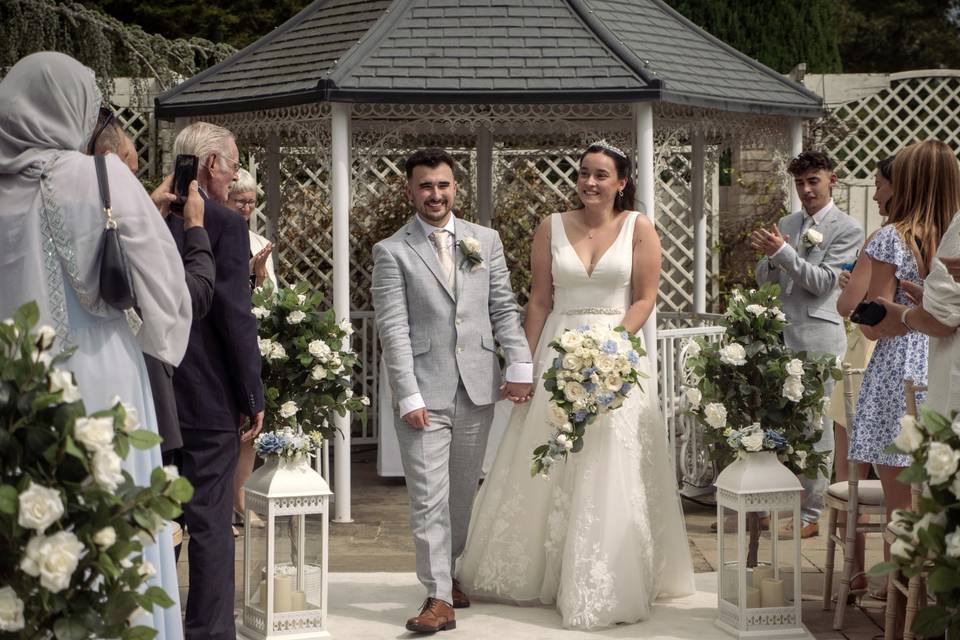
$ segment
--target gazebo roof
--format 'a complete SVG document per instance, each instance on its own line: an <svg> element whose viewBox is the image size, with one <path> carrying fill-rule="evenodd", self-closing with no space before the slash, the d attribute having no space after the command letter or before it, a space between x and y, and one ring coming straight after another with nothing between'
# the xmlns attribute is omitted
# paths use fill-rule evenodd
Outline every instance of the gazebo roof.
<svg viewBox="0 0 960 640"><path fill-rule="evenodd" d="M243 112L326 101L365 103L447 103L458 104L621 102L652 100L730 111L813 118L824 113L820 97L706 33L660 0L316 0L293 18L230 58L157 97L156 115L167 118Z"/></svg>

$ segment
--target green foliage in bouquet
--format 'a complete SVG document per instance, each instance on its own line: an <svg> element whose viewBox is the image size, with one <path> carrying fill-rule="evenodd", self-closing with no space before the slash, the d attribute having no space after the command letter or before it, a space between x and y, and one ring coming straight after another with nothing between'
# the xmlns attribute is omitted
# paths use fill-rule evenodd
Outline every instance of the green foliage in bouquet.
<svg viewBox="0 0 960 640"><path fill-rule="evenodd" d="M181 503L191 499L193 490L188 480L178 477L174 468L155 468L148 487L136 486L120 464L132 448L147 449L160 443L157 434L138 428L136 411L117 400L112 407L88 416L71 373L60 367L70 356L70 351L54 355L55 331L46 325L33 332L39 314L35 302L20 307L13 318L0 324L0 549L0 638L55 638L62 640L97 638L149 639L155 637L157 631L133 624L139 610L173 606L173 600L159 587L142 588L154 569L142 556L144 542L154 538L165 522L181 514Z"/></svg>
<svg viewBox="0 0 960 640"><path fill-rule="evenodd" d="M899 568L908 577L927 571L927 588L936 598L936 605L921 609L914 619L913 630L923 637L939 636L948 630L950 638L960 635L960 476L957 472L960 461L960 420L954 413L953 421L927 408L922 408L919 421L911 416L902 417L900 433L887 451L911 455L911 464L897 478L904 483L919 483L923 487L917 510L895 510L890 527L897 532L897 539L891 545L891 561L875 565L868 574L875 576L884 576Z"/></svg>
<svg viewBox="0 0 960 640"><path fill-rule="evenodd" d="M711 343L699 338L690 347L686 364L696 384L685 391L688 414L694 416L705 428L705 439L711 446L711 455L723 464L742 452L775 451L782 463L796 473L815 478L818 467L826 470L827 456L813 448L823 434L809 425L827 410L830 398L824 396L824 385L830 378L840 380L837 358L793 351L782 344L781 335L787 321L780 308L778 285L768 284L758 290L735 290L729 299L723 322L726 332L722 341Z"/></svg>
<svg viewBox="0 0 960 640"><path fill-rule="evenodd" d="M308 285L302 282L293 287L274 290L269 280L253 294L253 312L259 321L258 338L262 358L262 378L265 386L267 429L279 429L285 426L297 427L305 433L316 431L328 438L334 433L333 415L360 411L361 419L365 419L364 407L369 406L369 398L353 394L352 375L358 359L349 346L353 328L348 321L337 323L332 309L322 313L318 308L323 299L322 294L311 292Z"/></svg>

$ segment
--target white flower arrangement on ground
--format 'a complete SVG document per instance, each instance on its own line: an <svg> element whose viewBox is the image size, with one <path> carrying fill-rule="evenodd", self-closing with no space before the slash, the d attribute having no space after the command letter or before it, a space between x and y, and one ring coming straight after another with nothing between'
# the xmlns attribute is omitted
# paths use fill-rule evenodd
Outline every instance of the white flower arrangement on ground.
<svg viewBox="0 0 960 640"><path fill-rule="evenodd" d="M136 610L173 606L173 601L160 587L144 585L153 570L142 556L143 544L156 536L165 522L181 514L181 504L193 497L190 483L157 467L151 474L149 487L136 486L120 464L132 447L147 449L160 443L157 434L139 428L135 410L116 399L110 408L87 416L72 373L63 368L71 352L55 353L56 334L48 326L31 333L39 314L34 302L21 307L12 319L0 324L0 547L6 552L0 556L0 636L12 638L154 638L157 631L132 624Z"/></svg>
<svg viewBox="0 0 960 640"><path fill-rule="evenodd" d="M695 417L702 425L713 456L722 464L729 462L733 456L762 451L775 451L779 459L793 471L813 477L818 469L826 466L827 456L813 447L823 434L809 425L825 412L828 399L824 397L824 385L830 378L839 379L840 375L834 357L796 353L782 345L780 336L787 321L779 307L777 285L768 285L758 290L734 290L730 296L723 322L727 330L721 342L709 342L699 339L687 347L687 375L692 384L683 395L687 413Z"/></svg>
<svg viewBox="0 0 960 640"><path fill-rule="evenodd" d="M322 313L318 308L323 298L319 293L311 293L306 283L274 291L269 279L253 296L253 311L258 320L258 340L262 361L262 378L265 385L267 430L291 426L307 432L319 430L326 439L334 433L333 416L355 411L365 421L369 398L353 393L353 372L358 359L349 346L353 329L348 320L337 322L332 309Z"/></svg>
<svg viewBox="0 0 960 640"><path fill-rule="evenodd" d="M549 441L534 450L531 474L547 476L551 466L568 455L581 450L586 429L597 417L620 407L624 400L646 375L639 370L640 358L645 357L640 338L629 333L621 326L613 328L604 325L584 326L566 331L549 344L558 354L552 367L543 374L544 388L552 394L548 410L549 423L555 432Z"/></svg>
<svg viewBox="0 0 960 640"><path fill-rule="evenodd" d="M891 525L898 537L891 545L891 560L870 568L869 575L884 576L899 568L908 578L924 571L928 572L927 588L936 598L936 604L919 610L914 620L913 630L922 637L936 637L948 632L951 637L960 632L960 472L960 416L954 413L952 420L926 408L921 408L919 420L911 416L902 417L900 433L887 451L908 454L912 462L897 478L903 483L918 483L923 487L917 510L895 510Z"/></svg>

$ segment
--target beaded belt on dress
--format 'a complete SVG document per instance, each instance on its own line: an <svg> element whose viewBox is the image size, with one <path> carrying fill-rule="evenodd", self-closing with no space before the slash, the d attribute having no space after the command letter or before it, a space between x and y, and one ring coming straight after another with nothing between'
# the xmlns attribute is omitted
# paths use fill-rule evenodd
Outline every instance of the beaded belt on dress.
<svg viewBox="0 0 960 640"><path fill-rule="evenodd" d="M624 313L624 308L608 307L584 307L582 308L571 309L561 312L565 315L618 315Z"/></svg>

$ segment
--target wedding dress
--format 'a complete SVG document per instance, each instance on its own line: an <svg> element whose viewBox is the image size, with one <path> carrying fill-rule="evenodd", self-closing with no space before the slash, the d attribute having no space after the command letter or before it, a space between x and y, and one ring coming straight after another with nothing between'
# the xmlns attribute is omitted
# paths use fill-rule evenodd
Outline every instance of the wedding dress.
<svg viewBox="0 0 960 640"><path fill-rule="evenodd" d="M638 213L629 211L616 241L599 260L590 275L566 237L560 213L551 215L551 242L554 307L546 321L534 356L536 390L530 402L515 409L493 465L475 503L466 549L459 561L458 575L463 591L478 598L525 605L556 604L566 627L592 629L647 619L655 598L685 595L694 592L692 563L658 400L644 389L634 389L621 407L587 427L583 450L552 466L548 479L530 476L533 448L546 442L554 431L547 421L548 394L539 378L556 357L549 343L566 329L598 323L616 326L631 302L632 238Z"/></svg>

